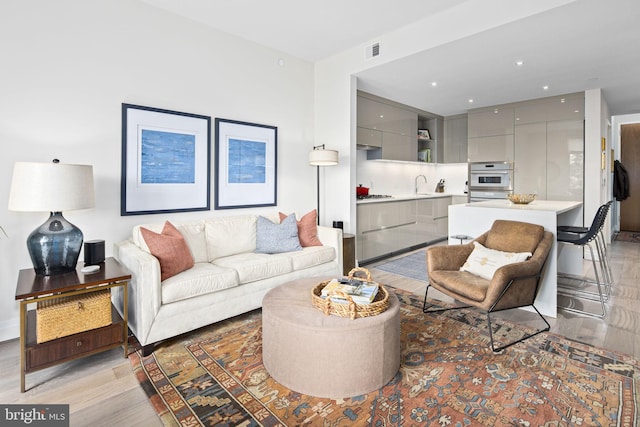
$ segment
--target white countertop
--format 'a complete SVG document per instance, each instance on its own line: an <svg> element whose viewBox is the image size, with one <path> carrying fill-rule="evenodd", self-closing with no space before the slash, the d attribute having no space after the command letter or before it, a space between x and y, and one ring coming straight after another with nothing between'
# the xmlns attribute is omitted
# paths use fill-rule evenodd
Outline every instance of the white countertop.
<svg viewBox="0 0 640 427"><path fill-rule="evenodd" d="M479 202L467 203L466 206L488 208L497 208L515 210L547 211L555 212L558 214L571 210L582 205L582 202L576 201L562 201L540 200L535 200L528 204L515 204L507 200L488 200Z"/></svg>
<svg viewBox="0 0 640 427"><path fill-rule="evenodd" d="M446 193L420 193L418 194L414 194L394 195L390 197L382 198L358 199L356 201L357 204L366 204L371 203L390 202L401 201L423 199L428 199L450 197L458 194Z"/></svg>

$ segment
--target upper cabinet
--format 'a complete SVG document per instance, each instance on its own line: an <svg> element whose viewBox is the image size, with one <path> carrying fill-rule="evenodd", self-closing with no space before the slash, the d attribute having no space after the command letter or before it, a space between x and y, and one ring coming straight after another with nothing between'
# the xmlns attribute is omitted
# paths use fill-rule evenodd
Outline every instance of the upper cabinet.
<svg viewBox="0 0 640 427"><path fill-rule="evenodd" d="M443 145L444 157L444 163L466 163L468 160L468 128L467 123L468 119L466 114L461 115L444 117L444 141Z"/></svg>
<svg viewBox="0 0 640 427"><path fill-rule="evenodd" d="M468 162L513 161L514 108L510 107L492 107L468 111Z"/></svg>
<svg viewBox="0 0 640 427"><path fill-rule="evenodd" d="M491 109L473 110L469 111L468 116L468 138L497 136L500 135L509 135L514 133L514 108L502 108L496 107Z"/></svg>
<svg viewBox="0 0 640 427"><path fill-rule="evenodd" d="M359 127L393 133L408 136L415 136L417 128L417 113L412 111L360 96L359 95L357 110L357 123Z"/></svg>
<svg viewBox="0 0 640 427"><path fill-rule="evenodd" d="M434 163L443 161L443 126L441 117L386 99L362 92L358 92L357 103L357 148L367 150L367 160L427 161ZM429 137L420 137L418 129L425 129L429 131Z"/></svg>
<svg viewBox="0 0 640 427"><path fill-rule="evenodd" d="M563 120L583 120L584 116L584 94L579 93L569 95L530 101L520 104L515 107L515 124L518 125L533 123Z"/></svg>

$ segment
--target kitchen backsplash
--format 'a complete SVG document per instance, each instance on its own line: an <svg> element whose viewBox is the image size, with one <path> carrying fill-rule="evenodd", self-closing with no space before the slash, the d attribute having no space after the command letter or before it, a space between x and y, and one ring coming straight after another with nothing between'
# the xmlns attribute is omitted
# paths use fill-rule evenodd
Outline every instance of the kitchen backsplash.
<svg viewBox="0 0 640 427"><path fill-rule="evenodd" d="M421 177L418 181L419 193L434 192L440 179L445 179L445 193L463 194L467 180L468 168L467 163L445 164L425 164L406 162L377 161L367 160L366 151L357 150L356 185L361 184L370 189L369 194L380 194L397 195L414 193L415 177L421 174L427 177L427 184Z"/></svg>

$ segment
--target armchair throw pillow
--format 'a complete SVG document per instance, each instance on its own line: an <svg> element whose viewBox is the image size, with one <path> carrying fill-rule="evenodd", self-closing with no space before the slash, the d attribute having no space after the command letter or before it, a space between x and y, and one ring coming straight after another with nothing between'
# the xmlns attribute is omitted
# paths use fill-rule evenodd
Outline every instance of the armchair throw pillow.
<svg viewBox="0 0 640 427"><path fill-rule="evenodd" d="M298 236L298 229L295 215L291 214L284 219L280 224L273 223L268 219L260 215L257 220L256 245L256 253L272 254L286 252L297 251L302 250Z"/></svg>
<svg viewBox="0 0 640 427"><path fill-rule="evenodd" d="M140 231L152 255L157 258L160 264L161 272L161 282L173 276L194 266L194 260L189 248L183 236L172 223L166 221L160 234L140 226Z"/></svg>
<svg viewBox="0 0 640 427"><path fill-rule="evenodd" d="M504 252L484 247L479 243L474 241L474 249L460 269L460 271L466 271L491 281L496 270L505 265L525 261L532 256L532 252L513 253L515 252Z"/></svg>

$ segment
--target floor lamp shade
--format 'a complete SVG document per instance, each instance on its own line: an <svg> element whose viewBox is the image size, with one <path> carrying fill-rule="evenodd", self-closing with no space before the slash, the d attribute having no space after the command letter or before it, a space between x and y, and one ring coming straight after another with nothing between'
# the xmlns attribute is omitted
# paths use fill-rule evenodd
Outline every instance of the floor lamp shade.
<svg viewBox="0 0 640 427"><path fill-rule="evenodd" d="M333 166L339 164L339 153L335 150L326 150L323 145L313 147L313 150L309 154L309 165L316 166L317 172L317 212L317 224L320 225L320 174L319 172L320 166Z"/></svg>
<svg viewBox="0 0 640 427"><path fill-rule="evenodd" d="M338 164L339 154L337 150L314 149L309 154L309 164L315 166L330 166Z"/></svg>
<svg viewBox="0 0 640 427"><path fill-rule="evenodd" d="M80 165L62 164L55 160L51 163L17 162L14 167L9 198L9 210L27 212L51 212L48 220L29 235L27 245L36 273L42 275L51 275L64 273L75 270L83 239L82 232L62 216L62 211L92 208L95 204L92 165Z"/></svg>

